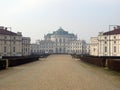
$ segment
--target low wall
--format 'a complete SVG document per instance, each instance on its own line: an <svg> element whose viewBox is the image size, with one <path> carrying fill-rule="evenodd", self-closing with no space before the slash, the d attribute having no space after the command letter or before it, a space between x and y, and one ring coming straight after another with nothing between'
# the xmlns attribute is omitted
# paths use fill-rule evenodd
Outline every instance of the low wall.
<svg viewBox="0 0 120 90"><path fill-rule="evenodd" d="M9 59L9 63L8 66L10 67L19 65L31 62L36 61L40 58L38 57L22 57L20 58L13 58Z"/></svg>
<svg viewBox="0 0 120 90"><path fill-rule="evenodd" d="M0 60L0 70L7 68L6 67L6 61L4 60Z"/></svg>
<svg viewBox="0 0 120 90"><path fill-rule="evenodd" d="M101 67L105 67L106 65L106 59L102 58L92 57L80 57L81 61L82 61L96 65Z"/></svg>
<svg viewBox="0 0 120 90"><path fill-rule="evenodd" d="M76 55L72 55L72 57L76 58L80 58L81 61L85 62L96 65L102 67L107 67L112 70L120 72L120 57L116 56L118 57L115 56L111 57L113 56L108 57L110 56L105 57L107 56L100 57L96 56L88 56Z"/></svg>
<svg viewBox="0 0 120 90"><path fill-rule="evenodd" d="M11 59L11 57L7 59L1 59L0 62L0 70L4 69L8 69L6 68L11 67L23 64L35 61L39 60L39 57L37 56L28 56L30 57L26 56L28 57L12 57Z"/></svg>
<svg viewBox="0 0 120 90"><path fill-rule="evenodd" d="M0 62L0 70L5 69L9 68L8 67L8 59L1 59Z"/></svg>
<svg viewBox="0 0 120 90"><path fill-rule="evenodd" d="M107 62L107 67L112 70L114 70L120 72L120 59L108 59Z"/></svg>
<svg viewBox="0 0 120 90"><path fill-rule="evenodd" d="M0 61L0 71L2 69L6 69L6 68L15 66L27 63L39 60L39 58L45 58L49 56L51 54L40 54L42 55L38 55L24 56L3 56L1 60Z"/></svg>

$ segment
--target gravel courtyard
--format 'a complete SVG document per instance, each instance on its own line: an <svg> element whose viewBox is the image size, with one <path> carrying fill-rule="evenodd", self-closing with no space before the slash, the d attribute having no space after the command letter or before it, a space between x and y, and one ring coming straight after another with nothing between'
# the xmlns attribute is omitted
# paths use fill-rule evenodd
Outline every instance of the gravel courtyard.
<svg viewBox="0 0 120 90"><path fill-rule="evenodd" d="M47 58L43 58L38 61L26 64L23 65L10 68L9 69L0 71L0 90L120 90L120 78L119 73L115 74L111 71L91 65L84 63L78 60L73 58L69 55L52 55Z"/></svg>

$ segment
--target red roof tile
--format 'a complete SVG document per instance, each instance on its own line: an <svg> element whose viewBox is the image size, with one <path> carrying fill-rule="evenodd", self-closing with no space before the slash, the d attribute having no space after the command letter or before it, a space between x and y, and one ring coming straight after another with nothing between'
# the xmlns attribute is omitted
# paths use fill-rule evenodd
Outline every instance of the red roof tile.
<svg viewBox="0 0 120 90"><path fill-rule="evenodd" d="M118 29L114 29L114 30L103 33L103 35L109 35L120 34L120 28Z"/></svg>
<svg viewBox="0 0 120 90"><path fill-rule="evenodd" d="M16 37L17 33L12 32L7 30L8 29L0 29L0 34L7 35L15 35Z"/></svg>

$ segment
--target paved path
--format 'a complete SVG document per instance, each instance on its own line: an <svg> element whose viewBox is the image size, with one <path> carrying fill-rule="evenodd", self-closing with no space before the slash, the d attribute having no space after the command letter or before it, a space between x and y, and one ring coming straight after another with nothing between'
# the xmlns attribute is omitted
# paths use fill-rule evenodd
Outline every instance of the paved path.
<svg viewBox="0 0 120 90"><path fill-rule="evenodd" d="M114 75L112 72L105 70L104 70L98 67L89 65L77 60L73 59L72 58L71 56L67 55L52 55L47 58L32 63L26 64L19 66L11 68L10 68L7 70L0 71L0 90L120 90L120 77L118 75Z"/></svg>

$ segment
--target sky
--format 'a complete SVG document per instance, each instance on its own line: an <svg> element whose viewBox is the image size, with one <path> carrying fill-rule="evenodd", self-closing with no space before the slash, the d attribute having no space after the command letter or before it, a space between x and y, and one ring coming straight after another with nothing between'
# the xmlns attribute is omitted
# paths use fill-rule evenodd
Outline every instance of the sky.
<svg viewBox="0 0 120 90"><path fill-rule="evenodd" d="M88 42L90 41L90 37L94 37L98 35L98 33L102 31L105 32L109 30L109 25L120 25L120 0L0 0L0 26L11 27L13 32L22 32L22 35L26 37L31 37L31 41L33 44L36 40L41 39L39 40L44 39L44 35L50 33L59 29L59 27L61 27L66 31L70 32L71 33L77 34L78 38L78 39L82 39L87 41Z"/></svg>

